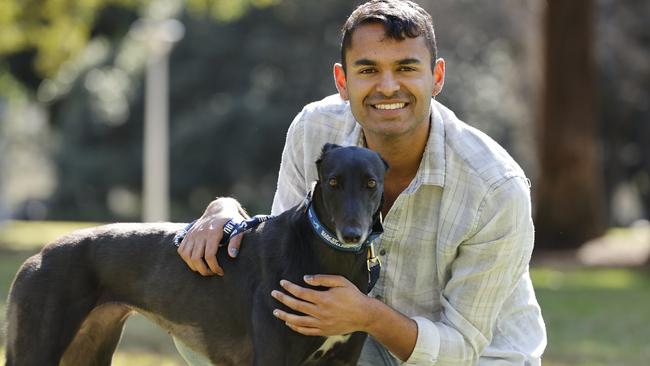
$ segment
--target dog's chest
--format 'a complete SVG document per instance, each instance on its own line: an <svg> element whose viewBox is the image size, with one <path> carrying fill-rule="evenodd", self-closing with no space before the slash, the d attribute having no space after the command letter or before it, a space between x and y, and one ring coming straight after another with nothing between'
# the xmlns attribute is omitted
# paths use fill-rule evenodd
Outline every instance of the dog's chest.
<svg viewBox="0 0 650 366"><path fill-rule="evenodd" d="M330 336L325 338L325 339L321 346L313 353L310 356L307 360L306 364L317 362L321 359L325 357L335 346L344 344L350 340L351 334L346 335Z"/></svg>

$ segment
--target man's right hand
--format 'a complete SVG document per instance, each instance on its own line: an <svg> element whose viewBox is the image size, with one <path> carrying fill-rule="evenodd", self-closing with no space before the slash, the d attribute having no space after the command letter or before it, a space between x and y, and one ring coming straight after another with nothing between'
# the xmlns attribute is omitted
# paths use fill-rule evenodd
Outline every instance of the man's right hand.
<svg viewBox="0 0 650 366"><path fill-rule="evenodd" d="M223 227L231 218L237 222L246 219L245 214L239 203L235 200L231 198L219 198L210 203L201 217L195 222L182 241L178 249L178 253L190 268L204 276L210 276L215 274L222 275L224 274L223 270L219 265L216 259L216 254L218 250L220 241L223 235ZM230 239L228 247L228 255L233 258L237 256L243 235L242 234L234 236Z"/></svg>

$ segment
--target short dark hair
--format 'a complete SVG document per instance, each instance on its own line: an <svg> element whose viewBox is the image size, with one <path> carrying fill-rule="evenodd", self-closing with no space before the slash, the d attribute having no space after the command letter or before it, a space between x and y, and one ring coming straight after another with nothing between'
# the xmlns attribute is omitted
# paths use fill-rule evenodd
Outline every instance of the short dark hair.
<svg viewBox="0 0 650 366"><path fill-rule="evenodd" d="M361 25L372 23L383 24L387 37L397 40L403 40L407 37L412 38L416 38L423 35L431 55L432 70L434 68L437 57L437 50L433 22L430 14L429 14L417 4L408 0L371 0L357 7L348 18L342 29L341 56L341 61L345 72L346 68L346 62L345 58L347 49L351 47L352 32Z"/></svg>

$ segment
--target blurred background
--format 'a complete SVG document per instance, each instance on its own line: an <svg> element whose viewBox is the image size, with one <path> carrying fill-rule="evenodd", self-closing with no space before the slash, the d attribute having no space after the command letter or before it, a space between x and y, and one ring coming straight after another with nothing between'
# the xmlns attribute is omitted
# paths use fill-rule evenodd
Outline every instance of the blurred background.
<svg viewBox="0 0 650 366"><path fill-rule="evenodd" d="M0 298L4 301L12 278L22 261L51 239L75 228L113 221L188 221L200 215L212 198L227 195L237 197L252 214L269 212L287 126L305 104L336 92L332 79L332 64L339 61L340 26L359 1L339 0L43 0L39 1L1 0L0 5L0 271ZM546 365L638 365L650 362L650 315L646 308L650 300L650 99L650 2L642 0L497 0L491 1L445 0L417 0L433 16L440 56L447 61L446 83L439 100L469 124L480 128L501 143L522 166L532 182L537 237L532 273L549 331ZM130 320L117 360L118 364L181 364L164 335L141 319ZM1 302L0 317L4 324L4 306Z"/></svg>

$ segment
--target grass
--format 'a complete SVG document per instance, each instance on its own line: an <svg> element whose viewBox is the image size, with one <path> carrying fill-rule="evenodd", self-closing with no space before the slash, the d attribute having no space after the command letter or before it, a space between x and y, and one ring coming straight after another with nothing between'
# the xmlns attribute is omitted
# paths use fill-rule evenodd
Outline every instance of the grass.
<svg viewBox="0 0 650 366"><path fill-rule="evenodd" d="M646 365L650 359L649 341L650 337L650 310L650 272L637 269L582 268L562 270L546 267L534 267L531 272L538 299L541 305L548 330L549 342L544 359L544 366L607 366ZM87 223L59 223L45 222L37 223L12 222L0 227L0 324L4 324L5 302L11 281L22 261L37 251L42 245L75 228L93 226ZM118 366L135 365L184 365L167 334L140 316L133 316L128 322L113 364ZM0 343L4 343L3 333L0 331ZM0 361L4 350L0 344Z"/></svg>
<svg viewBox="0 0 650 366"><path fill-rule="evenodd" d="M547 268L534 268L532 274L538 299L548 328L549 342L545 356L545 364L552 365L580 366L595 365L645 365L650 359L650 349L647 344L650 337L650 312L647 307L650 302L650 274L646 271L626 269L579 269L560 271Z"/></svg>

